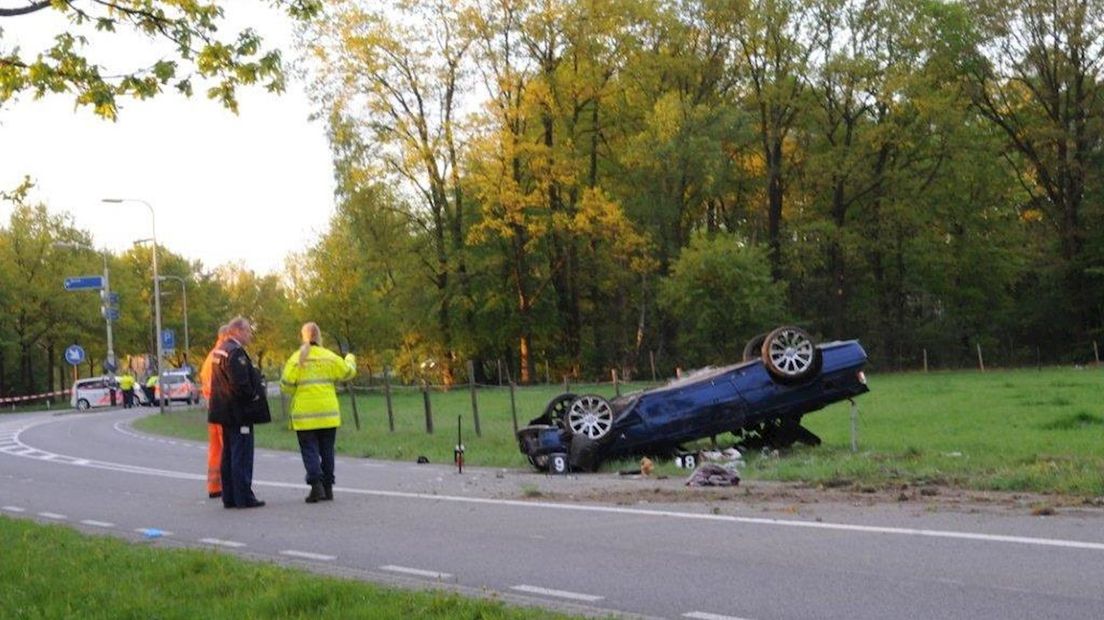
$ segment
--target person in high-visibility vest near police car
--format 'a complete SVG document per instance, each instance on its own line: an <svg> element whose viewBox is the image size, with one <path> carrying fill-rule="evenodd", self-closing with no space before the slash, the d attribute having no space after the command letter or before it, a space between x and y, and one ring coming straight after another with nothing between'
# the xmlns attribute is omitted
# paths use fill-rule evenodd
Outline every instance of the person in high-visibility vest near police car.
<svg viewBox="0 0 1104 620"><path fill-rule="evenodd" d="M136 381L134 376L128 370L118 377L119 388L122 392L124 408L132 408L134 399L134 389Z"/></svg>
<svg viewBox="0 0 1104 620"><path fill-rule="evenodd" d="M322 346L321 333L317 323L309 322L301 326L301 349L290 356L284 367L281 379L281 390L291 398L290 411L290 427L296 431L310 492L305 501L309 503L333 499L334 469L335 464L334 451L336 431L342 422L334 382L351 380L356 374L356 358L351 352L343 358Z"/></svg>

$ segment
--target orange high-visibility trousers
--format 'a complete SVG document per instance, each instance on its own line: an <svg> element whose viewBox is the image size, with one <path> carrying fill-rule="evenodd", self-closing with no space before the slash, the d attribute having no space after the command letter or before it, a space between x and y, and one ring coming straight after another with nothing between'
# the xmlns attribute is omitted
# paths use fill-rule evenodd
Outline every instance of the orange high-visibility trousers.
<svg viewBox="0 0 1104 620"><path fill-rule="evenodd" d="M221 424L208 423L208 437L209 441L208 452L207 488L209 495L214 494L219 494L222 492L221 469L221 459L223 443L223 432Z"/></svg>

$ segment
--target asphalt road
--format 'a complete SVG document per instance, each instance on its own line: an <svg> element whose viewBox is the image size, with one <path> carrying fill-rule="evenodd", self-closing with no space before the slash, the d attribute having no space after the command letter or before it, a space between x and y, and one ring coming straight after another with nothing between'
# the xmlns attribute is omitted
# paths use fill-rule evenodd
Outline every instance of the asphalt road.
<svg viewBox="0 0 1104 620"><path fill-rule="evenodd" d="M475 469L458 475L450 466L339 459L334 502L306 505L302 466L297 454L258 450L254 490L269 506L251 510L226 510L204 493L205 444L143 435L130 429L130 420L149 411L117 410L84 414L0 415L0 515L57 523L159 545L205 547L378 582L433 587L575 612L703 619L848 618L1104 618L1104 520L1097 516L1047 518L938 512L930 515L846 506L817 517L743 510L737 502L722 511L703 505L561 503L525 497L524 489L549 488L559 492L602 483L601 477L551 478L534 474Z"/></svg>

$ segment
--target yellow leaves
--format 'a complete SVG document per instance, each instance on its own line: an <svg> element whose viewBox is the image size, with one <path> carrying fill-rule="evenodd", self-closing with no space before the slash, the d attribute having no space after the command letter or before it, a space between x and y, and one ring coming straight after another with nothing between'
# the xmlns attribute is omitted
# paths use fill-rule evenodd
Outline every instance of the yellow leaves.
<svg viewBox="0 0 1104 620"><path fill-rule="evenodd" d="M1028 223L1039 222L1044 219L1044 213L1038 209L1030 208L1022 211L1019 218L1024 222Z"/></svg>

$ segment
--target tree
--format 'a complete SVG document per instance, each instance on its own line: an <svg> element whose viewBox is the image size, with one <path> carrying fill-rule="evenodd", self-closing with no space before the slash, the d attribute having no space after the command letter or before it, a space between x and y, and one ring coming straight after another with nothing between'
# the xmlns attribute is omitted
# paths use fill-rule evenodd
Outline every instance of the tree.
<svg viewBox="0 0 1104 620"><path fill-rule="evenodd" d="M219 101L230 110L237 111L237 87L262 83L269 92L282 92L285 84L280 50L263 50L260 36L250 28L242 31L233 39L218 36L224 10L218 3L198 0L25 0L18 6L0 8L0 37L7 22L48 10L62 15L71 25L54 36L53 45L31 57L17 47L5 48L0 38L0 105L26 91L38 99L48 93L71 92L77 105L91 107L96 115L115 120L118 97L151 98L168 86L190 97L196 80L212 82L206 96ZM148 38L156 46L166 46L168 55L138 70L99 65L89 51L91 39L129 30ZM318 12L321 0L268 0L270 5L282 8L293 19L308 20ZM133 59L111 59L121 65Z"/></svg>
<svg viewBox="0 0 1104 620"><path fill-rule="evenodd" d="M57 248L58 244L89 245L88 234L75 229L71 216L50 214L44 205L27 202L31 183L27 182L14 191L0 196L12 202L15 207L6 229L0 229L0 265L6 266L0 274L5 292L5 310L0 315L0 334L7 334L9 342L0 342L0 376L6 375L5 350L14 350L18 365L14 388L24 393L42 392L51 387L63 343L76 342L79 334L96 334L91 341L96 343L104 330L94 330L99 321L98 304L76 293L68 294L60 287L64 279L77 271L78 257L72 250Z"/></svg>
<svg viewBox="0 0 1104 620"><path fill-rule="evenodd" d="M345 146L336 155L346 158L338 167L368 165L358 176L346 176L339 192L349 196L367 187L358 180L379 171L415 195L419 208L410 211L411 222L422 228L430 241L424 263L438 295L437 330L445 351L445 375L449 378L456 355L454 341L455 297L470 297L464 239L467 223L466 202L459 169L461 155L457 113L460 103L464 65L471 41L459 26L461 9L455 1L439 0L427 3L394 2L368 9L362 3L334 2L304 42L316 79L311 92L331 121L334 143ZM470 326L473 317L468 311L460 324ZM369 152L350 145L373 145ZM350 153L359 158L350 162Z"/></svg>
<svg viewBox="0 0 1104 620"><path fill-rule="evenodd" d="M697 235L672 266L671 274L661 282L659 293L660 305L678 321L680 328L680 351L684 360L692 364L723 364L732 362L747 340L783 318L784 284L772 281L769 263L764 252L731 235Z"/></svg>
<svg viewBox="0 0 1104 620"><path fill-rule="evenodd" d="M1098 254L1086 253L1086 240L1093 235L1094 223L1086 217L1086 196L1099 191L1104 179L1097 164L1104 133L1104 2L1099 0L978 0L971 4L977 17L976 50L959 67L969 79L971 97L979 113L1000 128L1016 156L1007 158L1031 200L1022 205L1023 211L1040 214L1056 236L1060 259L1060 275L1065 285L1065 298L1060 304L1070 309L1071 334L1083 339L1094 325L1100 327L1101 283L1099 277L1104 263Z"/></svg>
<svg viewBox="0 0 1104 620"><path fill-rule="evenodd" d="M788 165L787 151L792 152L792 132L798 117L807 85L807 69L813 41L817 38L808 18L808 0L746 0L738 3L739 9L734 15L734 36L738 50L738 61L734 62L733 69L748 87L745 104L757 119L758 156L762 158L768 228L767 237L773 277L779 281L782 277L783 205L786 192Z"/></svg>

